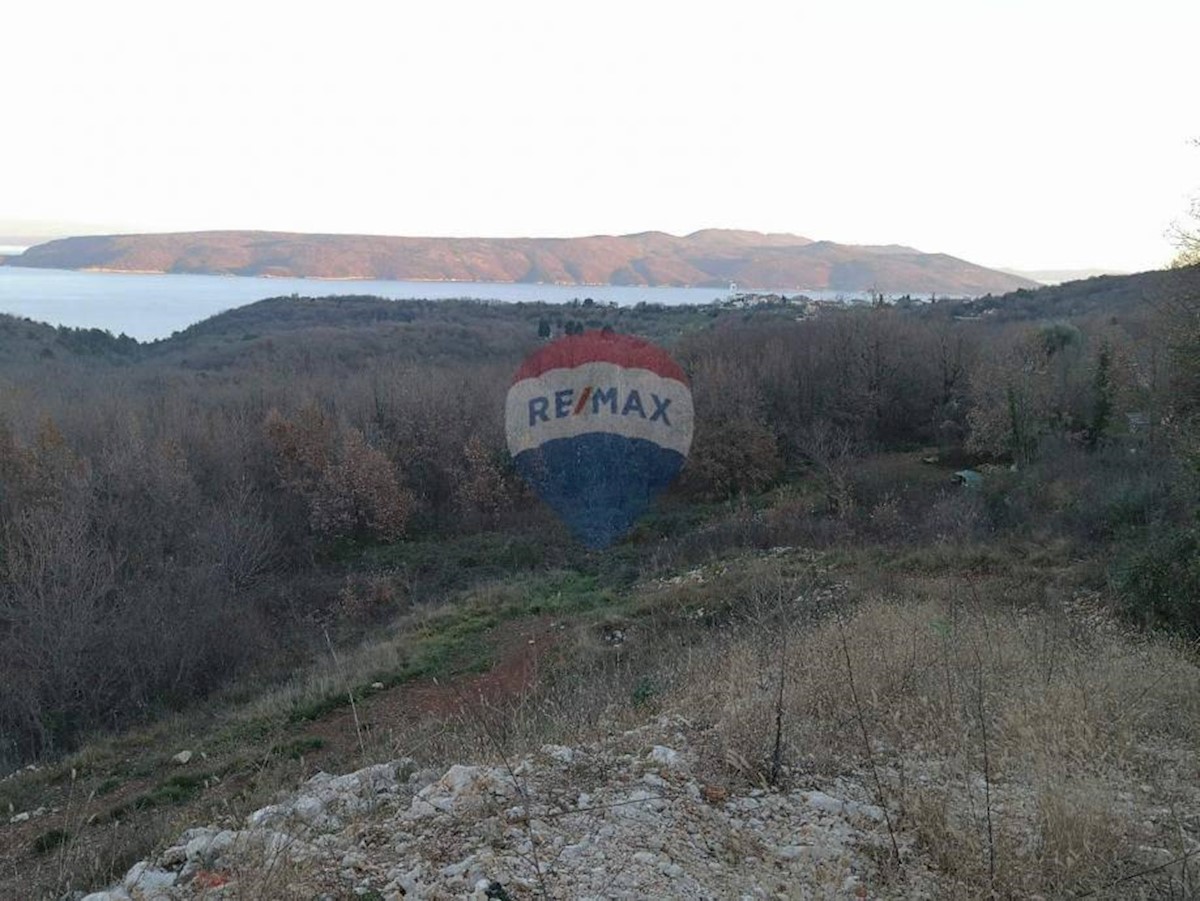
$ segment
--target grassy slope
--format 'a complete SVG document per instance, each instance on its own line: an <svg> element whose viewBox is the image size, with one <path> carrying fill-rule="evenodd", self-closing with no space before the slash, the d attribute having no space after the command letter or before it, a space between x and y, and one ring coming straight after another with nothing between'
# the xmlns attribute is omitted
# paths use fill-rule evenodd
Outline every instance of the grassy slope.
<svg viewBox="0 0 1200 901"><path fill-rule="evenodd" d="M802 781L867 770L842 663L842 635L858 691L858 713L876 748L884 795L962 897L984 896L993 882L1014 895L1093 889L1148 865L1141 847L1184 849L1197 824L1185 818L1197 762L1187 751L1200 736L1200 670L1188 651L1113 628L1103 609L1103 566L1062 543L1012 540L986 545L951 538L925 546L864 539L836 543L827 550L768 547L795 535L794 520L821 491L805 481L747 506L668 510L612 555L579 555L550 539L550 564L532 562L507 536L485 533L435 547L413 544L369 549L354 564L368 572L396 575L404 565L426 565L431 601L415 609L371 611L360 646L313 660L281 685L242 684L197 710L118 737L98 740L63 762L0 783L0 809L58 808L26 823L0 828L0 896L32 883L47 892L104 881L190 824L235 821L318 770L341 771L407 754L436 767L463 760L493 758L498 750L479 725L487 717L509 753L549 741L575 741L670 708L705 726L710 780L761 783L769 774L774 714L771 672L786 658L792 686L785 710L786 779ZM883 461L901 487L932 489L945 475L910 456ZM999 804L990 844L981 818L983 754ZM1140 893L1183 878L1169 869L1135 883ZM665 540L686 514L693 543ZM186 767L170 761L183 748L196 754Z"/></svg>

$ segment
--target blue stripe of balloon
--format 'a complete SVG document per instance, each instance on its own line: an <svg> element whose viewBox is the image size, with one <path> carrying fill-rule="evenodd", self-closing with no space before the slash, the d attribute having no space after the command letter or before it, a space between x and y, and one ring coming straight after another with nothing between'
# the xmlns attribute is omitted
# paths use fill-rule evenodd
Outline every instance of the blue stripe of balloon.
<svg viewBox="0 0 1200 901"><path fill-rule="evenodd" d="M578 539L590 548L597 549L609 546L625 534L678 473L684 462L683 454L644 439L594 432L577 436L550 440L535 448L521 452L513 459L517 470L533 489L565 522Z"/></svg>

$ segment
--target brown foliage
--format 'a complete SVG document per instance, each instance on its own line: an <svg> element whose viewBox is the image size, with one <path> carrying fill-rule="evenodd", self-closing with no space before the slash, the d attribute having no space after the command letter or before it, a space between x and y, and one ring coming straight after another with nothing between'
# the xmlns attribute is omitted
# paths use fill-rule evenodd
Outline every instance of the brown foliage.
<svg viewBox="0 0 1200 901"><path fill-rule="evenodd" d="M779 463L774 436L766 426L748 417L736 417L710 427L698 436L696 446L690 457L687 470L689 483L702 487L702 492L719 497L727 497L743 492L756 492L769 484L779 475Z"/></svg>
<svg viewBox="0 0 1200 901"><path fill-rule="evenodd" d="M319 406L310 403L300 409L293 419L287 419L276 409L269 410L264 425L266 436L274 452L277 471L284 485L299 492L311 492L329 465L333 453L334 427Z"/></svg>
<svg viewBox="0 0 1200 901"><path fill-rule="evenodd" d="M315 532L329 538L351 537L395 540L403 535L413 506L412 494L399 485L393 465L383 453L367 445L362 433L351 428L343 438L338 458L325 468L311 495L311 522Z"/></svg>
<svg viewBox="0 0 1200 901"><path fill-rule="evenodd" d="M471 434L463 448L462 475L455 488L455 502L460 514L467 518L477 517L488 523L495 523L502 509L511 501L511 488L501 465L498 449L488 447L479 435Z"/></svg>
<svg viewBox="0 0 1200 901"><path fill-rule="evenodd" d="M334 422L316 405L311 404L304 407L290 420L274 409L269 412L264 425L265 433L273 451L275 469L283 486L300 496L308 506L308 524L318 536L330 539L350 537L393 540L403 535L413 508L413 495L400 486L394 467L384 453L368 445L362 432L354 428L346 429L339 440Z"/></svg>
<svg viewBox="0 0 1200 901"><path fill-rule="evenodd" d="M258 653L278 652L277 643L301 643L294 626L321 617L338 602L318 562L334 540L392 541L417 529L433 539L514 522L535 503L512 474L502 440L504 395L517 360L536 340L536 323L577 316L570 309L447 303L388 304L367 298L312 301L279 298L198 327L141 359L111 363L46 361L19 370L0 361L0 536L9 577L0 588L0 730L22 741L22 752L68 745L77 732L103 723L119 725L151 709L201 695ZM762 490L793 473L817 474L795 498L795 511L763 520L749 503L729 527L675 541L670 548L774 540L783 528L797 541L832 542L866 520L875 534L906 535L906 498L866 490L855 480L863 456L877 450L962 441L975 385L977 442L989 442L989 417L1006 412L977 389L989 383L979 349L1003 344L1011 335L986 320L962 323L935 306L926 310L844 309L796 320L792 314L634 309L605 313L605 321L658 338L684 335L672 349L692 379L697 429L683 484L698 496L723 497ZM1049 391L1043 422L1071 425L1086 418L1095 367L1089 354L1057 354L1040 378ZM1178 340L1173 399L1163 380L1117 386L1115 397L1155 394L1161 411L1185 415L1190 341ZM1124 363L1133 332L1112 337L1114 380L1133 382ZM88 565L110 573L111 585L99 600L86 590ZM953 533L972 509L939 511ZM1139 347L1141 372L1155 374L1154 348ZM62 635L51 631L61 603ZM1098 330L1080 327L1092 348ZM67 603L71 579L83 587Z"/></svg>

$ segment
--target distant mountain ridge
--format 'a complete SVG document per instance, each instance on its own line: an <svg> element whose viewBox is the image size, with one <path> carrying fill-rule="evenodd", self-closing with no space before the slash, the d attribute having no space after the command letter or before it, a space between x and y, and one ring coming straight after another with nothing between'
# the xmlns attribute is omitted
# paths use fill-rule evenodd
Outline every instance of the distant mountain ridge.
<svg viewBox="0 0 1200 901"><path fill-rule="evenodd" d="M441 238L233 231L71 237L40 244L4 261L4 265L64 269L291 277L574 284L723 287L734 281L741 289L869 291L979 295L1036 286L1030 280L942 254L929 254L899 245L847 245L784 234L707 228L682 237L654 231L627 235L568 238Z"/></svg>

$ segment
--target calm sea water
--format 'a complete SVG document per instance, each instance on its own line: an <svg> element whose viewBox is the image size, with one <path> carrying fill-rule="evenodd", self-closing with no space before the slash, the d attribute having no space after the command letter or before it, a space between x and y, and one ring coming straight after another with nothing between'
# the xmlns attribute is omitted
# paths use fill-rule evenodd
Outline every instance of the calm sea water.
<svg viewBox="0 0 1200 901"><path fill-rule="evenodd" d="M98 328L144 341L164 338L212 315L266 298L296 293L304 296L372 295L395 299L424 298L429 299L474 298L512 302L521 301L567 302L588 297L602 303L706 304L726 297L728 292L712 288L685 288L602 286L570 286L488 283L363 280L332 281L292 278L263 278L209 275L100 273L0 266L0 311L55 325ZM855 295L807 290L806 295L818 299L849 299Z"/></svg>

